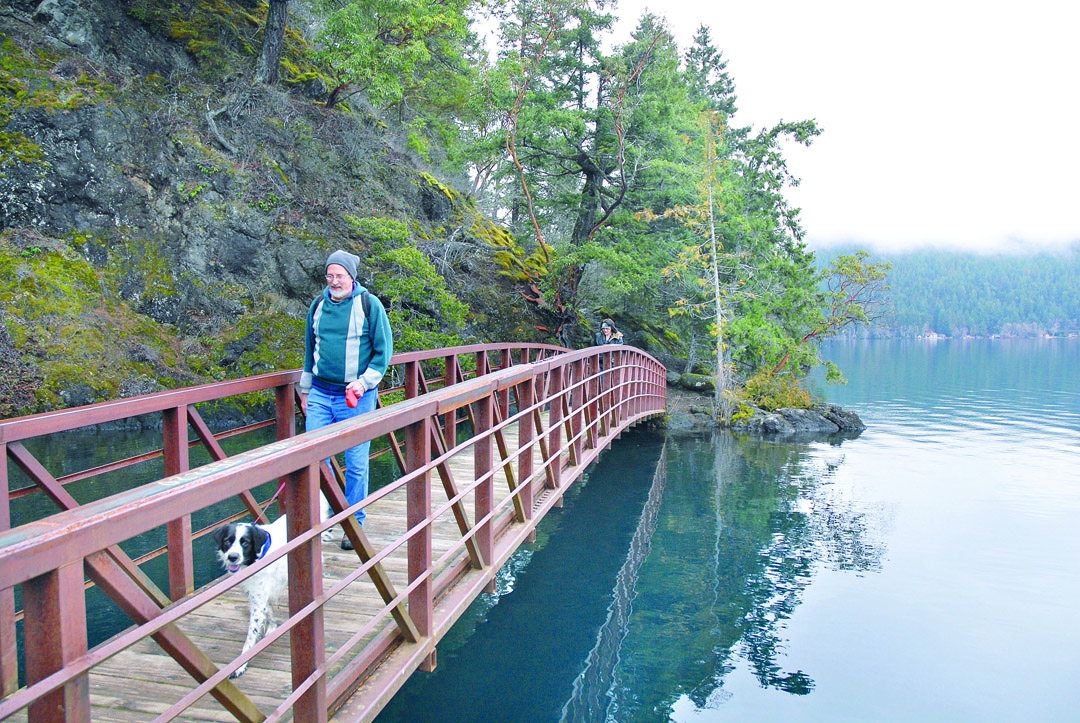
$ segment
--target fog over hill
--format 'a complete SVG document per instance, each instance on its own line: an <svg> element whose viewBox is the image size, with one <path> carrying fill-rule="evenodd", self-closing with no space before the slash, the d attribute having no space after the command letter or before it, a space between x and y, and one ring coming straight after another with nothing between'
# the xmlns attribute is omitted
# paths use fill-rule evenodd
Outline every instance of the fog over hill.
<svg viewBox="0 0 1080 723"><path fill-rule="evenodd" d="M996 336L1009 337L1060 336L1080 333L1080 286L1076 282L1080 269L1080 242L1067 248L1023 252L1020 248L994 253L981 253L936 249L923 249L900 253L872 251L872 260L890 262L890 313L871 327L860 329L857 334L876 336L919 336L933 333L948 336ZM839 253L852 253L858 246L850 245L816 249L817 263L823 267Z"/></svg>

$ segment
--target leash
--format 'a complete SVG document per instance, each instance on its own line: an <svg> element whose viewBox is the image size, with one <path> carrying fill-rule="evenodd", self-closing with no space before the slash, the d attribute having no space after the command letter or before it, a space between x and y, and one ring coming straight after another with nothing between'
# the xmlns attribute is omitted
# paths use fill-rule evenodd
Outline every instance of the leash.
<svg viewBox="0 0 1080 723"><path fill-rule="evenodd" d="M272 497L268 500L263 508L260 512L260 515L263 519L264 523L268 523L268 518L266 517L265 510L276 500L283 490L286 483L283 479L277 490Z"/></svg>

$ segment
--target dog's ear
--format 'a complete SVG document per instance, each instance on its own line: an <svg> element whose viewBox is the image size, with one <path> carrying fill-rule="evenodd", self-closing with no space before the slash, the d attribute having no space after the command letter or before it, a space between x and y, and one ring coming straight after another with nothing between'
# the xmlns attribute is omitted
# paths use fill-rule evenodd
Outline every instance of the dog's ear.
<svg viewBox="0 0 1080 723"><path fill-rule="evenodd" d="M211 537L214 542L216 547L220 549L222 546L224 541L230 533L233 523L228 523L230 524L223 525L217 528L211 533Z"/></svg>
<svg viewBox="0 0 1080 723"><path fill-rule="evenodd" d="M268 532L261 527L253 524L248 527L250 532L253 544L253 551L257 557L266 541L270 536Z"/></svg>

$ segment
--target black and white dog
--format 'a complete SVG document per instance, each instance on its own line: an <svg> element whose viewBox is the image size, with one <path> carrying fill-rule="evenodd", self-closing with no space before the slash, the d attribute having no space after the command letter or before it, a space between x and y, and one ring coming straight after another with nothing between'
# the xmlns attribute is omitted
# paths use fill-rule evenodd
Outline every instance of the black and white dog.
<svg viewBox="0 0 1080 723"><path fill-rule="evenodd" d="M267 526L249 523L230 523L217 528L211 533L220 563L229 574L234 574L258 561L287 543L287 517L283 515ZM288 568L287 557L282 557L260 572L242 582L239 586L247 596L249 608L249 622L247 636L241 652L245 652L277 627L272 606L274 599L286 594L288 582ZM325 496L320 495L321 521L330 518L331 510ZM235 678L245 674L247 667L246 662L229 677ZM329 540L333 530L327 529L320 536L323 541Z"/></svg>
<svg viewBox="0 0 1080 723"><path fill-rule="evenodd" d="M215 529L212 535L220 562L229 574L234 574L258 561L287 543L287 518L283 515L270 525L260 525L248 523L230 523ZM247 636L241 652L246 652L265 636L277 628L272 606L273 600L286 592L288 580L287 555L276 561L262 571L242 582L239 586L247 596L249 609L249 620ZM245 674L247 667L246 662L229 676L235 678Z"/></svg>

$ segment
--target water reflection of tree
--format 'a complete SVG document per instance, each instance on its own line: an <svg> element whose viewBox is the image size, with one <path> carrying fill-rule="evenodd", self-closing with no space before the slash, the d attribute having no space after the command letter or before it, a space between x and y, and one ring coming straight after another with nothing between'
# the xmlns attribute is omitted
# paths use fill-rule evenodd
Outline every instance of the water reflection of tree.
<svg viewBox="0 0 1080 723"><path fill-rule="evenodd" d="M823 565L839 569L870 570L880 565L881 551L864 515L823 486L838 462L820 463L810 445L769 443L720 434L708 443L673 443L669 453L669 480L650 558L640 567L638 592L622 650L617 688L612 693L618 721L667 721L674 702L685 695L700 708L715 707L724 701L723 679L733 668L735 656L744 658L762 686L804 696L813 690L814 681L806 671L785 671L780 662L784 647L783 629L816 571Z"/></svg>
<svg viewBox="0 0 1080 723"><path fill-rule="evenodd" d="M631 541L629 552L617 576L607 616L597 635L596 642L586 660L583 671L574 679L571 698L563 705L560 723L585 723L618 719L617 692L619 685L617 677L622 645L626 635L637 589L637 582L640 570L651 551L651 542L655 534L667 479L666 446L662 450L646 501Z"/></svg>

